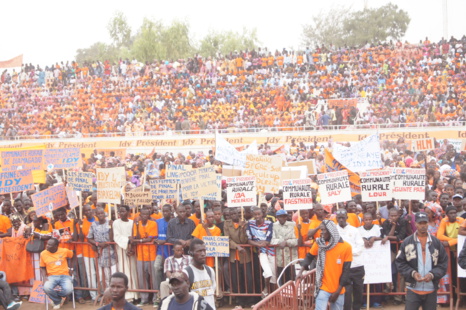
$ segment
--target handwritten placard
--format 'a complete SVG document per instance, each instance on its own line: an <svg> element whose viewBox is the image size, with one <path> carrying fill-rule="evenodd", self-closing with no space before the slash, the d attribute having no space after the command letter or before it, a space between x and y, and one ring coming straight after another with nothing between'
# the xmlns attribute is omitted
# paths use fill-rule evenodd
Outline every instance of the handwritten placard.
<svg viewBox="0 0 466 310"><path fill-rule="evenodd" d="M177 181L174 179L153 179L149 181L150 186L153 200L172 199L177 199L176 194L177 196Z"/></svg>
<svg viewBox="0 0 466 310"><path fill-rule="evenodd" d="M313 208L313 202L311 188L312 179L295 179L293 180L285 180L282 182L283 194L284 210L305 210Z"/></svg>
<svg viewBox="0 0 466 310"><path fill-rule="evenodd" d="M393 198L397 199L418 200L424 200L425 198L426 174L425 169L401 168L392 168L392 188Z"/></svg>
<svg viewBox="0 0 466 310"><path fill-rule="evenodd" d="M58 149L46 149L44 155L47 168L54 169L69 169L76 168L80 166L80 158L81 154L80 152L80 148L62 148Z"/></svg>
<svg viewBox="0 0 466 310"><path fill-rule="evenodd" d="M1 158L2 171L30 170L45 170L44 157L45 149L32 149L30 150L4 151L0 152Z"/></svg>
<svg viewBox="0 0 466 310"><path fill-rule="evenodd" d="M351 191L349 181L348 172L345 170L341 171L338 171L327 173L317 175L317 178L319 186L319 191L322 204L331 204L340 202L351 201Z"/></svg>
<svg viewBox="0 0 466 310"><path fill-rule="evenodd" d="M248 154L246 156L246 166L243 175L248 176L256 176L256 182L257 192L262 193L278 193L281 182L281 173L282 161L281 157L277 156L268 156Z"/></svg>
<svg viewBox="0 0 466 310"><path fill-rule="evenodd" d="M203 195L202 198L205 200L215 200L219 201L223 198L221 198L222 182L222 175L217 174L216 177L216 191L207 195Z"/></svg>
<svg viewBox="0 0 466 310"><path fill-rule="evenodd" d="M198 178L200 187L199 190L199 196L208 195L216 193L218 190L217 183L217 179L215 169L215 168L211 166L209 167L204 167L196 169L198 173Z"/></svg>
<svg viewBox="0 0 466 310"><path fill-rule="evenodd" d="M19 171L0 172L0 195L8 193L20 192L33 189L34 187L33 179L32 175L31 170L17 170Z"/></svg>
<svg viewBox="0 0 466 310"><path fill-rule="evenodd" d="M231 177L226 179L227 189L227 199L228 207L233 207L254 206L257 204L256 185L256 178L253 176L242 176L238 177Z"/></svg>
<svg viewBox="0 0 466 310"><path fill-rule="evenodd" d="M93 189L92 177L92 173L90 172L67 171L67 185L71 188L76 191L92 191Z"/></svg>
<svg viewBox="0 0 466 310"><path fill-rule="evenodd" d="M43 289L43 286L42 281L35 280L33 284L33 285L29 299L29 302L45 304L45 301L46 295ZM51 299L49 297L48 302L51 303L52 303Z"/></svg>
<svg viewBox="0 0 466 310"><path fill-rule="evenodd" d="M360 172L361 196L363 202L384 201L392 200L391 179L391 170L380 170L378 171Z"/></svg>
<svg viewBox="0 0 466 310"><path fill-rule="evenodd" d="M198 173L197 169L194 169L194 170L182 172L179 174L180 178L180 183L182 195L182 199L184 200L191 199L197 199L200 197L199 192L200 187L199 182Z"/></svg>
<svg viewBox="0 0 466 310"><path fill-rule="evenodd" d="M391 258L390 245L389 241L382 246L381 241L374 241L372 248L365 248L362 254L363 256L363 263L365 271L364 284L389 283L392 281Z"/></svg>
<svg viewBox="0 0 466 310"><path fill-rule="evenodd" d="M203 239L204 242L206 247L206 256L213 257L229 257L229 237L227 236L204 236Z"/></svg>
<svg viewBox="0 0 466 310"><path fill-rule="evenodd" d="M117 167L115 168L108 168L96 169L97 183L97 196L98 202L109 203L114 203L119 204L121 201L121 188L125 181L125 167Z"/></svg>
<svg viewBox="0 0 466 310"><path fill-rule="evenodd" d="M165 179L172 179L176 180L176 182L180 183L180 173L192 170L192 166L186 165L168 165L167 168L166 172Z"/></svg>
<svg viewBox="0 0 466 310"><path fill-rule="evenodd" d="M152 201L152 193L149 191L142 191L141 188L137 188L133 190L125 192L125 204L132 205L151 205Z"/></svg>
<svg viewBox="0 0 466 310"><path fill-rule="evenodd" d="M71 209L76 207L79 206L79 202L77 194L74 190L68 187L66 187L66 193L69 204L69 205Z"/></svg>
<svg viewBox="0 0 466 310"><path fill-rule="evenodd" d="M68 205L67 197L64 184L62 182L61 184L47 188L47 189L32 195L31 198L36 211L36 214L38 217L46 214L47 213L64 206Z"/></svg>
<svg viewBox="0 0 466 310"><path fill-rule="evenodd" d="M426 139L422 139L412 140L412 147L414 152L425 151L434 150L435 148L435 143L434 138L424 138Z"/></svg>

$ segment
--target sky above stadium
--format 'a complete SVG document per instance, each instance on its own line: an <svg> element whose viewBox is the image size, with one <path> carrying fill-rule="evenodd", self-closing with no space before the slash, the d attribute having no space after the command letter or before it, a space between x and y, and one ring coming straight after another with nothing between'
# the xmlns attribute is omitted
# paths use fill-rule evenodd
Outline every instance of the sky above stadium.
<svg viewBox="0 0 466 310"><path fill-rule="evenodd" d="M441 40L443 33L442 0L345 0L292 0L280 1L250 0L222 1L206 0L194 1L190 0L166 1L156 0L114 1L94 0L67 1L44 0L42 1L5 1L0 12L0 61L10 59L20 54L24 54L24 62L43 66L74 59L78 48L85 48L98 41L111 43L106 26L116 11L124 12L134 33L139 28L144 17L160 20L168 24L174 19L185 20L189 22L193 39L199 40L211 30L229 30L240 31L243 27L256 28L262 46L266 46L271 50L286 48L302 48L301 41L302 25L308 23L313 15L342 5L349 6L354 10L361 10L366 2L369 7L378 7L390 2L397 4L400 8L408 12L412 20L404 39L412 43L428 37L433 41ZM459 38L466 33L466 19L463 14L466 10L466 0L448 0L448 34Z"/></svg>

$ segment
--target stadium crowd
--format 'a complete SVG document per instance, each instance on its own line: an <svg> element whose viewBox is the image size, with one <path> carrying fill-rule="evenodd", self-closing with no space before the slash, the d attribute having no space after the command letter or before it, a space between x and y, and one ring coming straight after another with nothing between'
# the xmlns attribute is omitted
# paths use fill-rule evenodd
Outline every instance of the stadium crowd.
<svg viewBox="0 0 466 310"><path fill-rule="evenodd" d="M109 204L97 203L97 190L82 193L84 204L81 215L78 208L71 210L65 207L54 211L52 217L37 216L30 197L36 191L31 191L1 196L0 238L30 238L41 241L53 240L43 253L58 244L58 248L73 250L76 258L75 275L75 287L96 289L91 291L75 289L75 298L80 304L98 299L102 289L108 287L111 273L116 269L125 272L130 278L129 288L161 292L152 296L145 292L126 292L126 298L142 305L153 304L159 307L161 299L169 294L170 285L164 280L191 263L195 256L190 244L195 240L207 236L228 236L230 241L230 258L220 259L218 269L220 278L218 300L224 295L251 294L236 297L236 302L240 307L257 302L253 296L267 296L274 288L279 274L284 270L284 281L301 276L295 266L285 269L288 263L297 258L304 259L320 235L323 223L328 227L326 220L333 222L343 238L348 230L355 229L362 235L357 244L350 243L353 248L353 259L377 240L393 242L393 257L396 253L397 243L416 232L415 212L424 211L428 220L428 231L455 254L458 234L466 235L466 199L466 167L463 156L446 140L437 142L433 151L413 153L401 137L397 142L382 142L382 156L386 167L426 168L426 197L424 201L390 200L378 204L363 202L359 194L345 203L321 206L317 183L313 178L312 193L315 204L312 210L304 210L299 214L284 210L282 193L264 195L258 206L246 206L242 208L228 208L225 182L222 183L222 201L208 200L201 207L199 201L155 201L150 205L138 206L119 204L117 215ZM159 154L155 153L135 155L120 158L111 153L107 156L96 151L88 157L83 157L83 171L94 172L96 168L125 167L127 178L126 188L146 187L151 178L164 178L167 166L171 164L191 165L196 168L212 165L221 174L223 164L215 160L214 154L191 153L187 155ZM319 172L325 172L323 161L323 147L303 144L290 146L286 155L289 160L301 160L305 158L315 158ZM440 292L448 292L456 282L456 270L438 280L438 303L446 303L450 300ZM361 274L351 285L355 289L344 294L353 294L354 305L346 305L345 309L359 309L362 298ZM65 170L51 171L47 175L47 182L39 186L40 191L66 180ZM215 310L214 280L209 273L207 287L196 287ZM393 285L375 285L370 289L377 292L403 291L404 284L397 285L399 279L394 268ZM400 303L401 297L371 296L371 306L380 307L382 301ZM37 252L33 252L36 270L34 278L40 281L39 266L44 267L48 261ZM259 154L274 154L266 144L259 147ZM207 257L205 261L206 266L215 267L213 258ZM456 255L452 254L451 267L456 266ZM201 208L204 207L205 219L201 218ZM61 308L59 304L54 304L55 309ZM12 283L13 288L22 284Z"/></svg>
<svg viewBox="0 0 466 310"><path fill-rule="evenodd" d="M3 115L0 120L1 136L6 139L21 137L69 137L104 136L110 133L129 136L161 134L169 132L199 133L219 131L252 131L275 128L285 130L331 128L332 125L346 126L377 124L388 126L400 126L451 125L464 123L466 41L465 37L432 42L427 38L416 44L393 42L359 48L338 48L323 46L302 51L285 50L272 52L265 49L235 52L213 58L197 56L189 59L158 61L143 63L123 59L115 63L98 61L85 63L61 62L43 68L26 63L19 71L3 71L0 77L0 108ZM368 101L368 107L360 110L354 105L329 105L327 99L355 98Z"/></svg>

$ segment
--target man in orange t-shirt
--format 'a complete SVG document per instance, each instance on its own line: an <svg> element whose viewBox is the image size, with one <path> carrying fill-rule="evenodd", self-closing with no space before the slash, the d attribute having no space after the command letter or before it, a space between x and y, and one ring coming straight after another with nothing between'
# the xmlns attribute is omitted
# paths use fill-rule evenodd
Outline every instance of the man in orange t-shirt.
<svg viewBox="0 0 466 310"><path fill-rule="evenodd" d="M330 303L330 310L343 309L344 301L345 286L349 284L349 276L351 264L353 258L351 245L343 240L340 236L334 222L329 220L323 220L320 226L321 238L318 238L304 260L301 264L303 267L297 277L298 279L302 277L303 270L309 269L310 263L317 258L316 270L315 301L315 310L323 310L327 309L327 304Z"/></svg>
<svg viewBox="0 0 466 310"><path fill-rule="evenodd" d="M149 220L152 211L144 207L140 213L140 220L134 223L133 234L130 241L132 245L137 247L137 272L139 289L155 289L155 271L154 264L156 256L156 246L152 244L146 244L148 243L152 243L158 238L158 231L157 222ZM141 300L140 307L148 304L149 293L141 293ZM155 303L158 294L154 294L153 301Z"/></svg>
<svg viewBox="0 0 466 310"><path fill-rule="evenodd" d="M221 232L219 228L218 227L214 225L214 214L212 211L208 211L207 213L206 211L206 223L198 224L192 234L193 237L197 238L202 240L204 236L220 236ZM215 263L214 257L207 257L206 260L206 265L207 265L213 268L214 266L214 261Z"/></svg>
<svg viewBox="0 0 466 310"><path fill-rule="evenodd" d="M194 210L195 212L188 218L192 220L193 220L196 226L197 227L200 223L201 225L201 213L200 204L198 200L194 201Z"/></svg>

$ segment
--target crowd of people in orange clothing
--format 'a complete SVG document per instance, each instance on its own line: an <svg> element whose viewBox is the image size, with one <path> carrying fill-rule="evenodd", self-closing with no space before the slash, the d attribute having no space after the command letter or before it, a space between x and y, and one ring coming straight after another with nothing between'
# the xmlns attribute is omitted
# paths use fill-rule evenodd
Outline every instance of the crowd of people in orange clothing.
<svg viewBox="0 0 466 310"><path fill-rule="evenodd" d="M117 133L128 136L139 136L147 134L162 134L168 131L195 133L222 131L251 131L274 128L278 130L329 128L333 125L350 126L365 124L383 124L387 126L423 126L434 123L441 125L462 124L465 120L464 112L466 63L465 53L466 35L461 38L432 42L427 39L416 44L393 42L359 48L337 48L322 46L301 51L284 50L273 52L260 48L249 51L236 51L213 58L197 56L187 59L141 63L135 60L121 60L115 63L97 61L90 63L60 62L44 68L26 63L19 71L3 71L0 77L0 108L3 115L0 121L0 135L7 139L23 136L34 137L77 137ZM328 99L355 98L368 102L363 110L358 105L332 106Z"/></svg>

